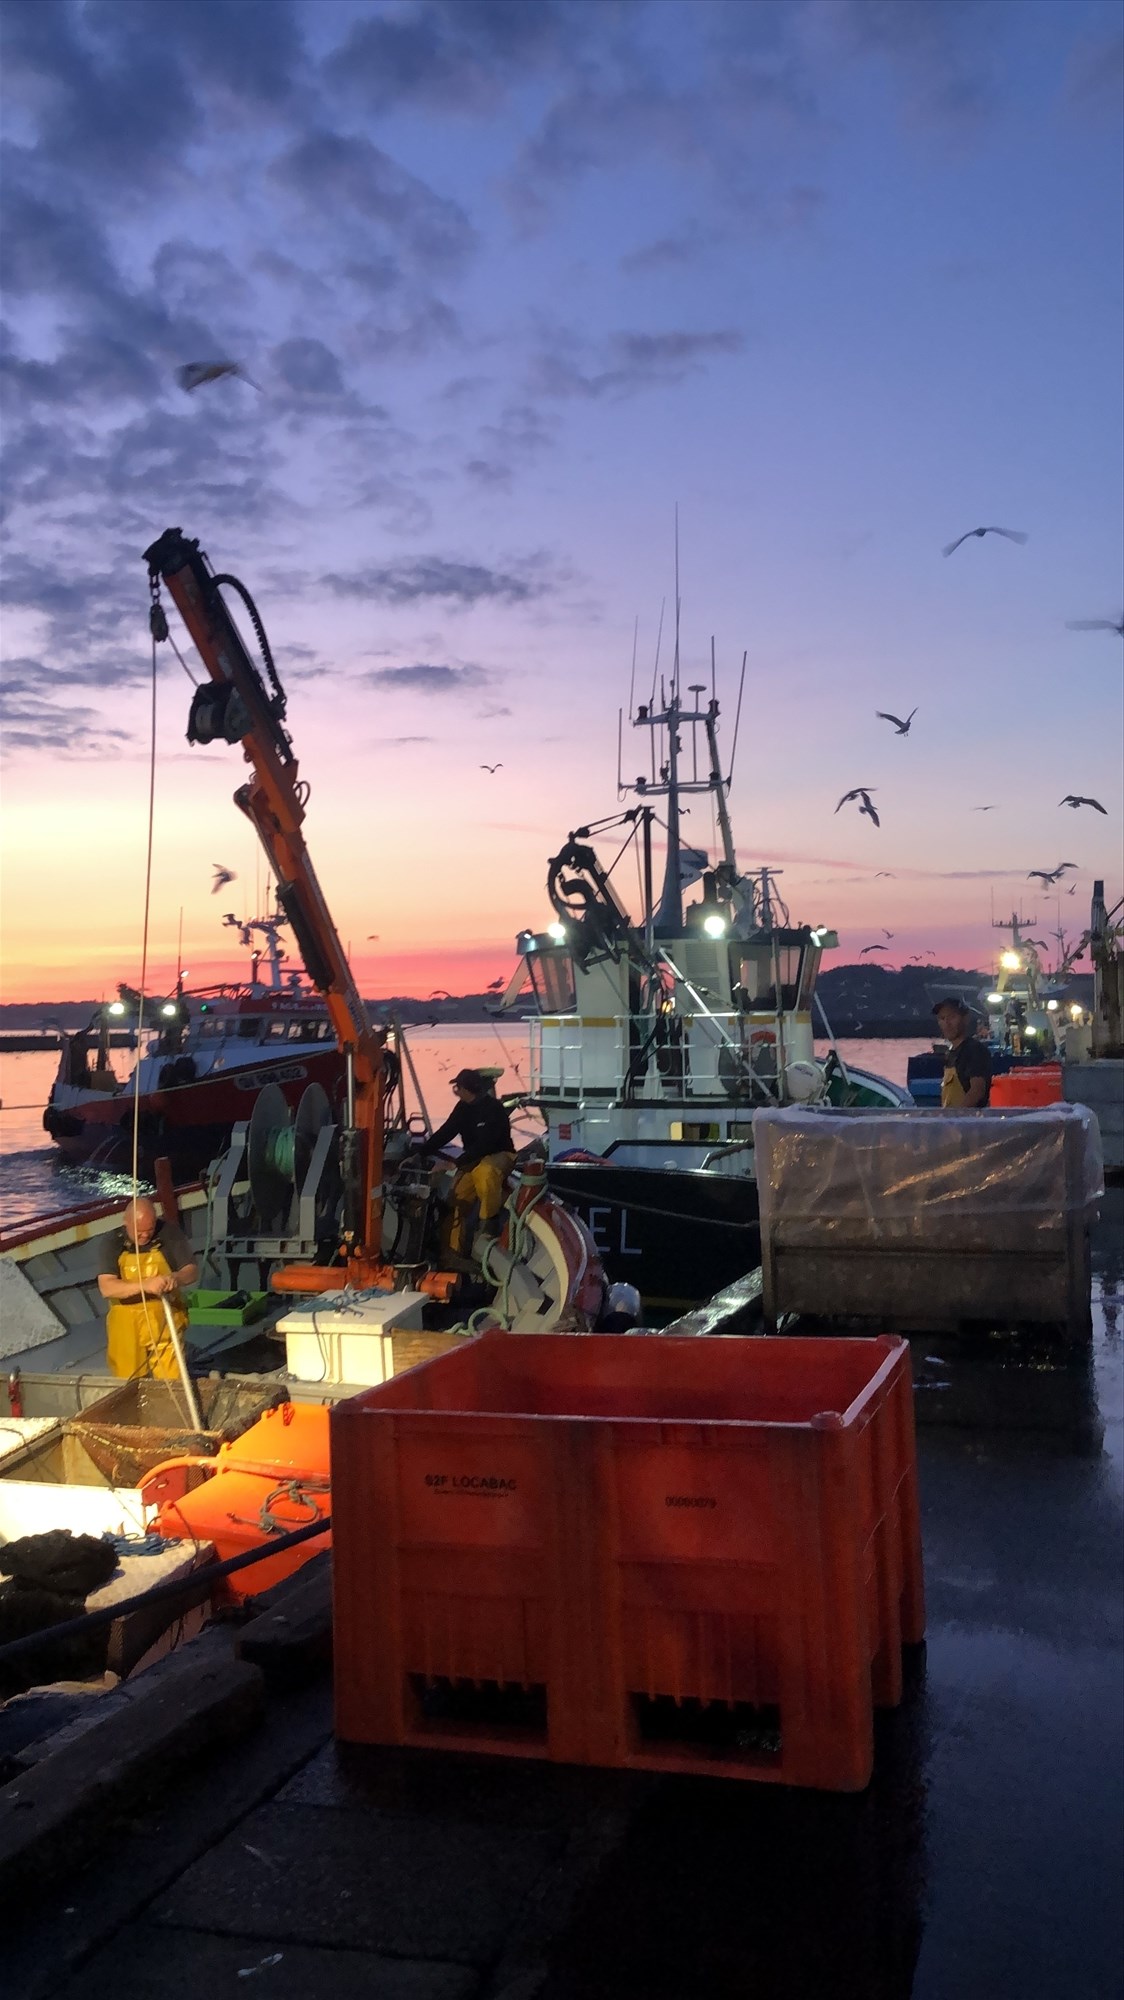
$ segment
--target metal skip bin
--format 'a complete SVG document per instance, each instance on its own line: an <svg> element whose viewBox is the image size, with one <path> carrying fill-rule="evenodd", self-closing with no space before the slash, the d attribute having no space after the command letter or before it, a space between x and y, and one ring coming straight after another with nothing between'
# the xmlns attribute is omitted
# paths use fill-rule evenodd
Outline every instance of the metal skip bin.
<svg viewBox="0 0 1124 2000"><path fill-rule="evenodd" d="M761 1218L763 1301L766 1320L775 1324L786 1313L866 1322L866 1331L956 1331L962 1326L1047 1325L1075 1343L1090 1339L1090 1226L1103 1190L1103 1168L1096 1122L1084 1107L1059 1105L960 1113L766 1110L753 1119Z"/></svg>
<svg viewBox="0 0 1124 2000"><path fill-rule="evenodd" d="M902 1340L741 1340L490 1334L332 1410L337 1735L349 1741L482 1750L612 1766L701 1772L841 1790L862 1789L872 1771L874 1707L901 1699L903 1646L923 1638L924 1610L909 1353Z"/></svg>

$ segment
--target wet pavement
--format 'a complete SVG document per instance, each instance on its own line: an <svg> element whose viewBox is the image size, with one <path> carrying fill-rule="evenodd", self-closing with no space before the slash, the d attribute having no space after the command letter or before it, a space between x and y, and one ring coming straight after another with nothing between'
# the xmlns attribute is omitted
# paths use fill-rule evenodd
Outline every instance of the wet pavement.
<svg viewBox="0 0 1124 2000"><path fill-rule="evenodd" d="M1124 1316L1124 1193L1109 1191L1095 1239L1094 1349L1076 1360L1010 1343L914 1342L928 1602L928 1644L912 1658L902 1708L879 1717L874 1783L861 1797L831 1797L772 1787L566 1769L529 1762L382 1752L340 1755L330 1741L327 1687L306 1692L251 1742L154 1813L119 1831L114 1851L7 1940L14 1995L143 2000L177 1990L283 2000L673 2000L1087 2000L1120 1993L1124 1683L1122 1679L1122 1320Z"/></svg>

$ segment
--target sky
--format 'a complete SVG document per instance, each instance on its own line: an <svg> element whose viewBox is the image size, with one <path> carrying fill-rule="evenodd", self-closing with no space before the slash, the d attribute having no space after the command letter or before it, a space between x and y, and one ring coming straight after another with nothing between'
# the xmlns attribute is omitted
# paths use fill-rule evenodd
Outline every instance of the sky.
<svg viewBox="0 0 1124 2000"><path fill-rule="evenodd" d="M1122 618L1122 33L1112 0L100 0L0 0L0 385L2 389L3 985L8 1001L98 996L139 975L144 900L152 670L144 548L176 524L257 599L289 698L289 724L310 800L304 832L365 994L477 990L510 969L515 931L546 922L545 863L573 827L617 809L617 709L650 685L662 606L667 665L678 509L683 681L715 657L728 747L743 652L748 666L731 806L741 864L776 866L794 920L837 927L842 962L890 929L895 953L987 968L1011 907L1079 936L1094 875L1121 894L1122 645L1113 631L1070 632L1067 620ZM263 861L230 795L246 774L238 752L187 746L188 683L167 645L158 658L149 988L171 987L181 926L190 985L232 976L245 962L223 914L250 917L265 893ZM184 392L180 365L233 358L248 374ZM1026 872L1066 860L1077 893L1042 900ZM988 535L943 558L943 545L981 523L1020 529L1026 545ZM855 784L874 786L881 827L835 801ZM1058 807L1068 792L1097 796L1107 814ZM918 709L908 738L875 716ZM697 806L684 835L714 850ZM237 879L212 896L216 863Z"/></svg>

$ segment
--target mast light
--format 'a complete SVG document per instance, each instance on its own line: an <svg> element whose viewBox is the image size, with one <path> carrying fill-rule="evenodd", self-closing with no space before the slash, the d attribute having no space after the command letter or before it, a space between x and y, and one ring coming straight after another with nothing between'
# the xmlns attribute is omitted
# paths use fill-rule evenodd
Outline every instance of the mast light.
<svg viewBox="0 0 1124 2000"><path fill-rule="evenodd" d="M557 921L547 926L547 934L554 943L561 944L566 941L567 933L564 925Z"/></svg>

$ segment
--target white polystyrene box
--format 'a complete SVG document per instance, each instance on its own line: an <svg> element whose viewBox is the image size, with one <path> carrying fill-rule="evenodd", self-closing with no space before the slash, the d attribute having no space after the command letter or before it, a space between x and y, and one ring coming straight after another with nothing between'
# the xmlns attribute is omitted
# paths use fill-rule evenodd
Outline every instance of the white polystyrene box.
<svg viewBox="0 0 1124 2000"><path fill-rule="evenodd" d="M278 1331L285 1335L288 1372L297 1380L311 1384L340 1382L362 1386L377 1386L393 1376L392 1332L421 1330L425 1295L414 1290L391 1293L365 1293L343 1303L337 1293L310 1298L278 1322Z"/></svg>

